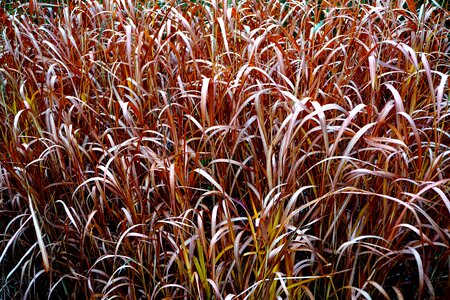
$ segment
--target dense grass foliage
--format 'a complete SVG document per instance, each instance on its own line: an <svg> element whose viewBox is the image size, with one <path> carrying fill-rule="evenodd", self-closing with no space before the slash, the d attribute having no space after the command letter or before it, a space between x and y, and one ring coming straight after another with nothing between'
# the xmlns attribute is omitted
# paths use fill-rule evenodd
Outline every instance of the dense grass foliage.
<svg viewBox="0 0 450 300"><path fill-rule="evenodd" d="M112 298L129 294L132 299L420 299L444 299L449 287L450 145L450 47L449 10L433 0L417 6L413 0L379 1L251 1L114 1L68 1L12 3L0 13L0 299L13 298Z"/></svg>

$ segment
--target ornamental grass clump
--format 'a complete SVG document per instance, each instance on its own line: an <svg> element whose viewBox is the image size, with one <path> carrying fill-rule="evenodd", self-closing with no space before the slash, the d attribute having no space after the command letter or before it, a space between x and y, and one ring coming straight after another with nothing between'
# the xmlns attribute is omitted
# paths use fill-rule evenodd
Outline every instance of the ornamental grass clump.
<svg viewBox="0 0 450 300"><path fill-rule="evenodd" d="M135 1L30 1L22 4L13 2L0 8L0 298L55 299L59 298L218 299L445 299L449 287L450 145L450 46L449 11L444 1L278 1Z"/></svg>

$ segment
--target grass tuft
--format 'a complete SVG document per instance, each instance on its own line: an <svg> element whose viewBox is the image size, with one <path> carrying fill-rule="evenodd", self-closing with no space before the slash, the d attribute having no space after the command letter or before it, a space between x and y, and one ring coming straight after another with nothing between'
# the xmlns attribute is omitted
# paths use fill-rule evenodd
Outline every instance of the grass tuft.
<svg viewBox="0 0 450 300"><path fill-rule="evenodd" d="M76 1L53 1L1 2L0 21L0 298L73 298L192 299L446 299L449 284L450 148L450 46L449 11L444 1L277 1L109 1Z"/></svg>

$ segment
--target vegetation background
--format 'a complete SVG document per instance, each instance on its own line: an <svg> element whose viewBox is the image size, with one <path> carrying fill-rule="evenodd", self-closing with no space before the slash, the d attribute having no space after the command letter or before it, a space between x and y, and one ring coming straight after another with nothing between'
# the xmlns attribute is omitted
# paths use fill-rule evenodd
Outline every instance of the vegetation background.
<svg viewBox="0 0 450 300"><path fill-rule="evenodd" d="M0 298L49 299L87 298L176 299L443 299L449 294L450 134L450 46L448 1L379 0L367 1L338 0L292 1L287 0L169 1L110 0L98 1L30 1L0 1Z"/></svg>

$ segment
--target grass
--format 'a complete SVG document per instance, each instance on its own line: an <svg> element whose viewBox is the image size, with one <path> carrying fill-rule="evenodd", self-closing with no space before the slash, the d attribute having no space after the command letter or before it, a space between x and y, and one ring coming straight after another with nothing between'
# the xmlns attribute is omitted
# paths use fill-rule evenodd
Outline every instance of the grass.
<svg viewBox="0 0 450 300"><path fill-rule="evenodd" d="M438 1L249 1L107 1L12 2L0 10L0 242L0 298L78 298L194 299L445 299L449 288L450 140L450 74L449 9Z"/></svg>

